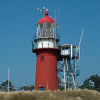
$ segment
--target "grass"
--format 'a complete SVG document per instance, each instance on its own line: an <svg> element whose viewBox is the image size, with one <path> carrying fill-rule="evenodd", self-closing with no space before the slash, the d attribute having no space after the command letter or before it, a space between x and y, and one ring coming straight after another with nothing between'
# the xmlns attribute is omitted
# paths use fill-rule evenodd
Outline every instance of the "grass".
<svg viewBox="0 0 100 100"><path fill-rule="evenodd" d="M100 93L96 91L92 90L87 90L78 89L74 90L67 90L67 92L61 91L49 92L51 91L45 92L40 92L42 91L34 92L9 92L11 93L4 92L0 92L0 100L100 100Z"/></svg>

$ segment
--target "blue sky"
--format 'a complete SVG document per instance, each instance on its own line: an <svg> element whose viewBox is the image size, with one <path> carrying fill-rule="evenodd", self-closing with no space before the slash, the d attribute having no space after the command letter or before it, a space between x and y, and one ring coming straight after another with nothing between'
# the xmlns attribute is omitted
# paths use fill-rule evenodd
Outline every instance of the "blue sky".
<svg viewBox="0 0 100 100"><path fill-rule="evenodd" d="M78 83L82 85L82 81L89 77L91 75L95 74L99 74L100 76L100 57L99 59L100 53L100 0L0 0L0 83L6 80L7 80L7 72L8 66L10 69L10 79L13 83L15 86L30 85L35 83L36 58L35 54L32 53L31 46L31 42L33 38L33 34L37 33L36 32L36 25L38 21L41 17L43 15L37 11L37 7L38 8L42 9L44 6L49 9L49 15L53 17L54 19L55 15L55 7L57 11L57 9L59 4L59 20L60 28L58 32L60 34L61 38L60 43L64 44L67 43L71 43L77 45L78 45L82 30L84 27L84 32L83 39L81 45L81 51L80 68L81 74L80 72L80 77L78 77ZM58 14L57 17L58 19Z"/></svg>

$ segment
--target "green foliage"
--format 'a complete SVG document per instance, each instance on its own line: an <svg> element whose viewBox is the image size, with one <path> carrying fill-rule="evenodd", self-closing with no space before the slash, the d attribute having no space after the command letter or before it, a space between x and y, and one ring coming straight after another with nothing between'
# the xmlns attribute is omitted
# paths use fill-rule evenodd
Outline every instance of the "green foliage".
<svg viewBox="0 0 100 100"><path fill-rule="evenodd" d="M0 87L0 90L3 91L7 91L8 89L8 81L7 79L4 83L3 81ZM9 90L11 91L15 91L14 87L11 81L9 81Z"/></svg>
<svg viewBox="0 0 100 100"><path fill-rule="evenodd" d="M0 91L8 91L8 80L6 80L6 81L1 83L0 87ZM18 90L30 91L34 90L35 88L36 87L32 85L30 86L24 86L20 87L20 89ZM9 83L9 89L10 93L11 91L15 91L14 86L10 80Z"/></svg>
<svg viewBox="0 0 100 100"><path fill-rule="evenodd" d="M20 87L19 91L20 90L30 91L34 90L35 87L32 85L30 86L24 86Z"/></svg>
<svg viewBox="0 0 100 100"><path fill-rule="evenodd" d="M97 73L96 75L93 75L89 77L89 78L84 81L83 80L83 85L79 86L81 87L79 88L86 89L84 88L91 89L95 90L100 91L100 75L99 77Z"/></svg>

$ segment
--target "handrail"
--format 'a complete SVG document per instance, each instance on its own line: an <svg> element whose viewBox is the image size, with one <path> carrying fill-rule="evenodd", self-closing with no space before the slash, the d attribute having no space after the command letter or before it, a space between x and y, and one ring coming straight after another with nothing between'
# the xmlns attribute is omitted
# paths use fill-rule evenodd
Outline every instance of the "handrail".
<svg viewBox="0 0 100 100"><path fill-rule="evenodd" d="M44 35L36 37L38 36L35 34L33 36L33 40L36 41L38 39L47 38L51 38L55 39L59 41L60 39L60 35L58 34L56 34L56 39L53 35L49 36L44 36Z"/></svg>

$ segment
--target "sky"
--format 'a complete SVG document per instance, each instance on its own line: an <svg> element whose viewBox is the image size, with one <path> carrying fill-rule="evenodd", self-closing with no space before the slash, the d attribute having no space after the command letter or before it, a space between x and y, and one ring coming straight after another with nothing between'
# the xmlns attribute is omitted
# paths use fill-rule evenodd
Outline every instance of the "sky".
<svg viewBox="0 0 100 100"><path fill-rule="evenodd" d="M81 45L81 52L80 65L79 67L80 71L80 75L77 80L78 84L82 84L83 81L91 75L98 74L100 75L100 0L0 0L0 84L6 80L7 80L8 75L7 77L8 68L9 66L10 72L10 79L14 85L15 87L26 85L33 85L35 84L36 64L36 55L32 53L31 42L33 39L33 34L36 34L36 25L38 21L42 16L42 14L36 10L38 8L42 9L44 6L49 9L47 10L49 11L49 15L55 18L55 10L56 8L57 25L58 23L58 4L59 6L59 29L58 33L60 34L60 44L64 44L71 43L75 45L78 45L81 35L83 29L84 27L84 33Z"/></svg>

